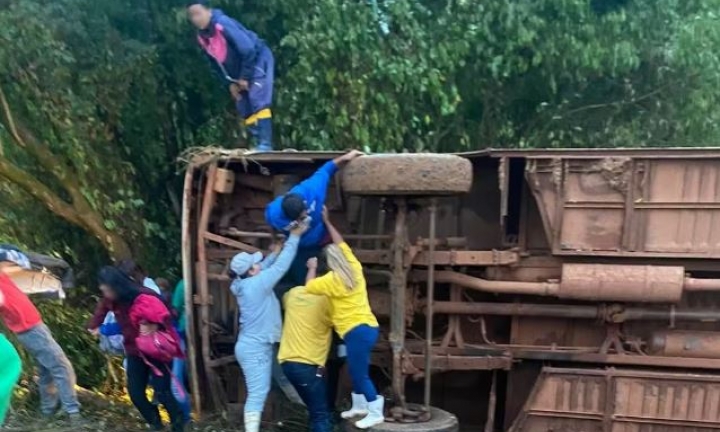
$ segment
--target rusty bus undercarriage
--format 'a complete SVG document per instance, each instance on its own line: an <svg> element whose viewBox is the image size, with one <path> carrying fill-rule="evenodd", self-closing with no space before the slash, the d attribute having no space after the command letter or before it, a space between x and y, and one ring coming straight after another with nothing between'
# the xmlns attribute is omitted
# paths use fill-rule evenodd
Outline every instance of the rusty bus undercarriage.
<svg viewBox="0 0 720 432"><path fill-rule="evenodd" d="M685 431L720 430L720 307L720 149L620 149L610 150L484 151L456 156L464 159L456 172L452 160L434 160L432 155L405 156L396 165L376 155L366 158L366 169L338 175L328 193L328 207L366 269L371 303L382 324L381 339L374 356L378 382L384 379L394 408L387 415L398 422L428 421L429 403L457 414L461 423L490 431ZM188 167L185 184L183 232L184 272L188 287L190 358L196 407L224 409L242 404L243 390L233 351L238 329L236 300L228 293L227 261L234 253L267 248L272 237L262 215L266 204L337 154L297 152L250 155L231 151L197 154ZM418 194L404 191L417 184Z"/></svg>

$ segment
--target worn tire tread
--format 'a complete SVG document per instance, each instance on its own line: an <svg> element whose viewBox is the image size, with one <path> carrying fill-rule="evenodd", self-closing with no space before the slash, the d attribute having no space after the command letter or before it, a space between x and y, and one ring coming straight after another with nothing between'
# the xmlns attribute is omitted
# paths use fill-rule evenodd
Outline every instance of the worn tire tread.
<svg viewBox="0 0 720 432"><path fill-rule="evenodd" d="M472 165L469 160L459 156L443 154L381 154L361 157L351 162L343 171L343 190L349 193L359 195L426 196L449 195L469 192L472 182Z"/></svg>

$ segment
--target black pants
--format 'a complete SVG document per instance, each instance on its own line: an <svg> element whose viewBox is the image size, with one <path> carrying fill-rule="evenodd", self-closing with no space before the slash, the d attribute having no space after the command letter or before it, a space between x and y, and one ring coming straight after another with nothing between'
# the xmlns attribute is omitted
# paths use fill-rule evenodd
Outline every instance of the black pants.
<svg viewBox="0 0 720 432"><path fill-rule="evenodd" d="M163 426L158 409L147 399L146 390L150 379L158 401L163 404L170 417L173 432L182 432L185 422L181 407L173 396L171 389L171 376L168 371L172 370L172 363L165 364L152 360L153 365L163 372L162 376L153 375L151 368L138 356L127 356L127 388L131 400L146 422L156 430L162 430Z"/></svg>

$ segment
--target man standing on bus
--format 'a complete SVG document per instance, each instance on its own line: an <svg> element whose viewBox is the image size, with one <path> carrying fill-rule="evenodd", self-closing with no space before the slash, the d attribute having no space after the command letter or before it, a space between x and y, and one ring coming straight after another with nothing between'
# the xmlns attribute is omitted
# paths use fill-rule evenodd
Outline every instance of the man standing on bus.
<svg viewBox="0 0 720 432"><path fill-rule="evenodd" d="M272 115L271 111L274 77L274 59L272 53L264 41L237 21L224 14L221 10L209 8L207 0L195 0L187 2L187 11L189 19L198 30L197 40L217 74L227 87L235 103L237 110L244 120L246 127L254 142L255 151L272 151Z"/></svg>

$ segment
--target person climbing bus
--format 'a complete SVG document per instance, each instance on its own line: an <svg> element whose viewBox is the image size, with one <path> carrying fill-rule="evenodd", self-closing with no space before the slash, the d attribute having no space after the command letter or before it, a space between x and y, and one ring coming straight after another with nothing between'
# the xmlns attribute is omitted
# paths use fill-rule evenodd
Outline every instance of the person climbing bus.
<svg viewBox="0 0 720 432"><path fill-rule="evenodd" d="M234 256L230 262L231 292L236 296L240 314L240 328L235 349L235 354L244 376L247 389L247 397L244 408L244 416L245 432L258 432L266 399L270 390L275 346L281 339L281 312L279 302L274 292L274 287L286 273L296 254L300 237L308 227L304 223L294 227L280 252L276 250L265 258L261 252L252 253L243 252Z"/></svg>
<svg viewBox="0 0 720 432"><path fill-rule="evenodd" d="M198 30L197 40L209 60L216 73L228 88L238 111L244 120L246 127L254 142L256 151L272 151L272 114L271 110L274 79L274 58L271 51L264 41L237 21L224 14L221 10L209 8L207 0L194 0L187 3L188 18Z"/></svg>
<svg viewBox="0 0 720 432"><path fill-rule="evenodd" d="M325 245L329 243L327 231L322 220L322 210L325 205L328 188L335 174L349 162L363 155L361 151L353 150L324 164L311 176L293 187L285 194L277 197L267 205L265 212L266 221L275 230L287 234L293 227L303 222L309 223L309 228L300 240L298 253L284 281L290 287L300 286L304 284L307 271L306 264L307 260L318 256Z"/></svg>
<svg viewBox="0 0 720 432"><path fill-rule="evenodd" d="M332 326L329 301L326 296L309 294L303 285L290 289L283 297L283 304L285 312L278 359L286 376L295 388L307 408L311 432L329 432L333 430L327 372L325 368L332 342Z"/></svg>
<svg viewBox="0 0 720 432"><path fill-rule="evenodd" d="M378 394L375 386L369 377L370 358L371 352L379 336L379 326L369 304L366 282L361 264L336 228L330 222L327 208L323 208L323 221L333 242L324 249L325 256L330 272L317 278L317 260L309 260L306 287L307 294L326 295L330 301L331 319L335 329L347 346L347 361L352 382L352 406L350 410L342 413L344 419L365 416L354 424L358 429L368 429L384 422L384 398Z"/></svg>

